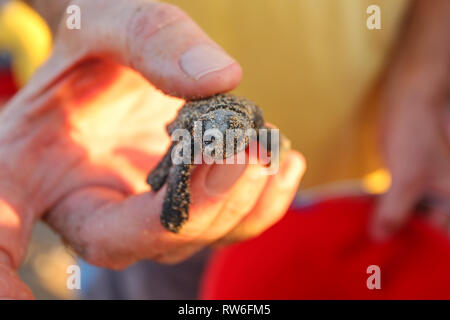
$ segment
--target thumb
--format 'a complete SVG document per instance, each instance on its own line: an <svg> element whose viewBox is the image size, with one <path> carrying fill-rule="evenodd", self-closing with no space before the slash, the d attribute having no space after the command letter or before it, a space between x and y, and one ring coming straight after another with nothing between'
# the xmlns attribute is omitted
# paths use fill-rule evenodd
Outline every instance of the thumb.
<svg viewBox="0 0 450 320"><path fill-rule="evenodd" d="M134 69L140 73L150 82L165 93L185 98L192 98L210 95L231 90L236 87L241 78L241 69L237 62L207 36L195 22L185 13L175 6L154 1L136 0L117 0L112 3L107 0L94 1L80 0L71 2L79 7L82 19L79 29L68 29L63 18L58 35L53 58L55 64L61 63L66 59L56 58L54 54L70 58L65 60L80 60L99 56L111 58L119 63ZM55 74L46 70L47 77L57 78ZM71 66L63 66L67 69Z"/></svg>
<svg viewBox="0 0 450 320"><path fill-rule="evenodd" d="M371 226L371 235L376 240L382 241L388 238L401 228L413 213L413 210L417 204L421 195L420 184L412 179L406 179L402 177L395 177L394 175L392 185L387 193L381 196L376 207L375 212Z"/></svg>

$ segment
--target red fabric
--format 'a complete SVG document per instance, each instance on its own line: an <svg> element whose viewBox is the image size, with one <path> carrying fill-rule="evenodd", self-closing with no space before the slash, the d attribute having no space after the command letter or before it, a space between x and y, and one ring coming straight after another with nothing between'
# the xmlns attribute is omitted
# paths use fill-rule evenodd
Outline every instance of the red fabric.
<svg viewBox="0 0 450 320"><path fill-rule="evenodd" d="M0 98L3 99L10 98L17 90L17 86L14 81L11 71L7 69L0 69Z"/></svg>
<svg viewBox="0 0 450 320"><path fill-rule="evenodd" d="M418 217L411 221L403 231L387 242L383 243L375 243L370 240L367 234L368 221L375 201L368 197L357 197L322 202L307 209L291 209L281 221L258 238L222 249L213 256L204 277L200 298L205 299L428 299L450 299L450 242L445 234L428 225ZM366 283L369 275L366 268L371 265L378 265L381 270L381 290L369 290Z"/></svg>

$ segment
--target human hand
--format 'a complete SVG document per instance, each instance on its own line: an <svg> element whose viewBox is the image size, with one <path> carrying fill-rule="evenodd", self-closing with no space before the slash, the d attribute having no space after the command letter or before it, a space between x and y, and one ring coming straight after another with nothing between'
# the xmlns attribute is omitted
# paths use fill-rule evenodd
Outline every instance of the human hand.
<svg viewBox="0 0 450 320"><path fill-rule="evenodd" d="M162 156L170 142L163 126L173 118L183 101L165 94L189 99L232 90L240 82L241 70L238 64L221 49L183 12L172 6L156 2L132 0L98 1L81 0L72 2L80 6L83 18L81 30L68 30L61 24L52 55L26 86L0 113L0 161L2 172L0 191L0 281L0 297L17 298L32 297L15 272L23 257L34 221L42 218L89 263L115 269L123 268L141 259L152 259L163 262L175 262L186 258L204 246L217 242L229 242L257 235L280 219L292 200L305 167L303 158L296 152L290 152L282 163L277 174L269 177L262 174L259 165L202 165L196 168L191 183L193 201L189 220L178 235L165 231L159 220L165 187L157 193L150 193L145 183L146 175Z"/></svg>
<svg viewBox="0 0 450 320"><path fill-rule="evenodd" d="M429 217L447 232L450 232L450 95L450 2L445 0L435 0L433 1L417 1L412 11L407 30L403 36L384 83L381 99L384 110L382 131L384 155L392 176L392 184L390 190L381 199L376 212L372 232L377 239L385 239L405 224L410 217L415 206L424 201L430 206Z"/></svg>

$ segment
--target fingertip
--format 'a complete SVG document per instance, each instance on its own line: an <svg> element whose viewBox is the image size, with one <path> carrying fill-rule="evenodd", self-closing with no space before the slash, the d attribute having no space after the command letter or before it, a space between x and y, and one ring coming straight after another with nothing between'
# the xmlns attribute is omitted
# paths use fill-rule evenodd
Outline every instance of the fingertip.
<svg viewBox="0 0 450 320"><path fill-rule="evenodd" d="M213 72L202 77L199 84L197 90L200 90L195 96L208 96L224 92L230 91L236 88L239 84L242 78L242 69L240 65L235 61L235 62L226 67L225 69Z"/></svg>
<svg viewBox="0 0 450 320"><path fill-rule="evenodd" d="M212 71L203 75L199 78L183 78L175 90L177 95L185 99L190 99L188 100L196 99L230 91L236 88L240 82L242 77L242 67L235 61L234 61L222 69Z"/></svg>
<svg viewBox="0 0 450 320"><path fill-rule="evenodd" d="M306 163L305 159L303 155L296 151L289 151L287 156L282 165L280 172L280 183L287 188L291 188L293 185L297 185L304 174L306 169Z"/></svg>
<svg viewBox="0 0 450 320"><path fill-rule="evenodd" d="M370 234L373 240L384 241L390 238L402 228L413 213L412 210L416 205L421 196L421 190L413 180L398 175L393 177L392 184L389 190L384 194L380 195L376 205L376 207L370 228Z"/></svg>
<svg viewBox="0 0 450 320"><path fill-rule="evenodd" d="M369 233L373 241L382 242L389 240L393 236L400 230L404 223L408 214L400 211L393 206L390 206L387 202L391 200L382 198L376 209L370 225Z"/></svg>
<svg viewBox="0 0 450 320"><path fill-rule="evenodd" d="M293 150L289 152L291 153L290 154L292 159L291 167L292 166L298 170L303 174L306 170L307 166L306 159L304 156L304 155L297 151Z"/></svg>
<svg viewBox="0 0 450 320"><path fill-rule="evenodd" d="M179 97L186 100L193 100L225 92L228 92L236 88L242 79L242 69L238 62L229 56L222 49L216 48L213 50L220 50L227 58L220 58L213 56L203 56L196 59L201 61L190 61L195 59L190 52L190 50L197 50L195 44L192 48L187 50L187 52L181 55L178 61L168 61L147 67L149 70L144 75L152 84L165 93L169 95ZM202 45L204 46L213 47L212 45Z"/></svg>
<svg viewBox="0 0 450 320"><path fill-rule="evenodd" d="M372 240L378 242L383 242L389 239L392 233L391 234L391 229L389 223L382 219L378 218L376 218L371 224L370 226L369 233Z"/></svg>

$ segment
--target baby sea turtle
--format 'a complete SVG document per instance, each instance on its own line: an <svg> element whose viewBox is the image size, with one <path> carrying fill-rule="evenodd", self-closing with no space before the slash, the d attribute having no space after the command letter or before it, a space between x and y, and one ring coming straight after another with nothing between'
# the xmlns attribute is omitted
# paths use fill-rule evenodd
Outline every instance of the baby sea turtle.
<svg viewBox="0 0 450 320"><path fill-rule="evenodd" d="M173 141L169 149L158 165L148 175L147 182L154 192L160 190L167 180L167 188L162 208L161 219L162 225L171 232L177 233L188 218L190 199L189 181L192 171L195 166L194 158L214 142L224 144L221 148L213 150L210 155L215 159L225 159L246 149L252 138L245 134L232 140L234 148L226 148L225 142L229 141L227 134L231 128L239 132L253 129L257 134L260 129L268 129L265 135L255 135L254 138L258 139L258 143L264 146L269 155L272 150L270 140L271 128L266 127L261 110L250 100L229 94L220 94L206 98L187 102L179 111L174 121L168 124L166 128L169 135L173 134L176 129L185 129L193 138L189 144L190 150L189 161L175 164L172 156L177 153L182 156L177 147L181 142ZM218 130L225 137L220 141L203 139L205 131L209 129ZM195 150L194 143L195 137L198 133L199 124L201 137L199 147ZM289 149L288 140L280 136L282 149Z"/></svg>

